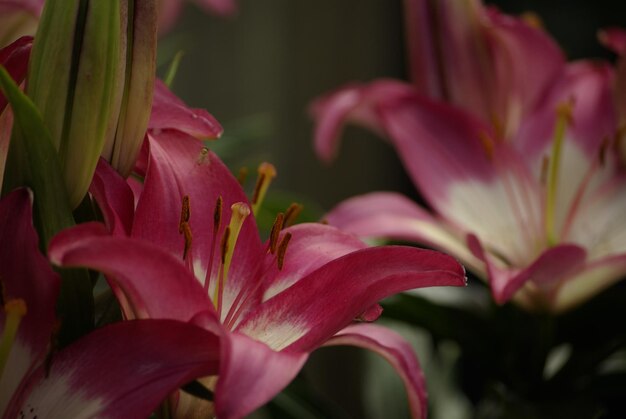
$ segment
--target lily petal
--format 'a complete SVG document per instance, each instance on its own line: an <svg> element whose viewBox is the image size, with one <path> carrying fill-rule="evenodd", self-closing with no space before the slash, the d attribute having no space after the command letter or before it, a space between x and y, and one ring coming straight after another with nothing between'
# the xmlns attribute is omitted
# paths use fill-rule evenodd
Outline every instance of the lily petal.
<svg viewBox="0 0 626 419"><path fill-rule="evenodd" d="M171 130L178 131L190 136L203 139L219 137L223 131L222 127L216 119L205 110L188 108L183 101L173 94L163 82L156 78L154 88L154 93L152 107L152 112L148 127L154 136Z"/></svg>
<svg viewBox="0 0 626 419"><path fill-rule="evenodd" d="M357 250L367 248L366 244L355 237L330 226L314 223L305 223L290 227L284 230L278 241L288 234L292 236L284 258L284 263L281 270L277 266L274 255L269 254L267 258L267 277L271 279L271 282L264 281L267 287L262 300L267 300L295 283L316 269L337 258Z"/></svg>
<svg viewBox="0 0 626 419"><path fill-rule="evenodd" d="M130 318L135 317L165 318L189 321L195 316L212 308L211 302L200 284L179 260L155 244L146 241L123 237L111 237L104 225L97 223L83 223L59 233L51 240L48 253L51 261L58 266L67 267L86 267L103 272L112 283L121 288L133 307L134 313L126 313Z"/></svg>
<svg viewBox="0 0 626 419"><path fill-rule="evenodd" d="M216 411L217 417L227 419L234 419L243 417L270 400L292 381L305 363L308 354L299 352L286 353L273 351L264 344L237 333L233 333L224 338L219 376L216 387Z"/></svg>
<svg viewBox="0 0 626 419"><path fill-rule="evenodd" d="M342 230L356 235L363 238L382 238L405 241L412 241L431 246L452 254L459 258L477 272L482 271L482 265L467 248L464 241L459 238L459 233L443 222L437 219L424 209L403 195L392 192L374 192L364 195L353 197L344 201L330 211L325 217L329 224L337 227Z"/></svg>
<svg viewBox="0 0 626 419"><path fill-rule="evenodd" d="M384 246L356 251L334 260L313 272L250 312L235 329L264 343L276 350L286 349L291 352L308 351L320 345L362 313L387 296L410 289L429 286L465 286L464 270L453 258L438 252L402 246Z"/></svg>
<svg viewBox="0 0 626 419"><path fill-rule="evenodd" d="M361 347L377 353L387 360L398 373L404 383L407 393L412 417L416 419L427 418L427 401L426 384L417 358L410 344L398 334L388 328L370 324L353 324L342 330L326 342L323 346L349 345Z"/></svg>
<svg viewBox="0 0 626 419"><path fill-rule="evenodd" d="M108 164L105 160L101 158L98 163L89 191L97 202L99 207L103 214L104 220L110 231L115 235L128 236L131 232L134 215L134 197L133 192L125 179Z"/></svg>
<svg viewBox="0 0 626 419"><path fill-rule="evenodd" d="M384 130L375 108L379 102L401 98L414 93L411 85L391 80L381 80L367 85L356 84L345 86L332 93L317 99L311 106L310 111L316 122L314 138L315 151L322 160L329 162L336 156L342 128L345 123L352 122L362 125L383 135Z"/></svg>
<svg viewBox="0 0 626 419"><path fill-rule="evenodd" d="M468 238L468 246L476 257L484 261L489 275L489 281L494 299L497 303L502 304L507 301L528 282L532 281L540 285L553 284L568 277L583 267L587 254L586 250L582 247L570 244L557 245L545 251L524 269L505 268L493 255L485 252L479 240L471 234Z"/></svg>
<svg viewBox="0 0 626 419"><path fill-rule="evenodd" d="M1 391L0 396L0 413L4 410L11 396L31 366L42 359L47 351L56 317L55 307L60 285L60 278L51 268L43 254L39 251L37 234L32 223L32 196L27 189L18 189L5 196L0 202L0 235L4 244L0 247L0 281L3 303L12 299L21 299L25 302L27 313L22 319L4 371L0 376ZM5 310L0 310L0 333L4 330L6 315Z"/></svg>
<svg viewBox="0 0 626 419"><path fill-rule="evenodd" d="M31 379L29 395L14 412L16 418L19 411L28 412L36 416L75 418L109 417L113 418L148 417L163 399L174 390L196 378L217 373L219 365L220 341L214 334L190 324L169 320L136 320L117 323L95 331L55 355L48 371L42 366Z"/></svg>
<svg viewBox="0 0 626 419"><path fill-rule="evenodd" d="M28 61L32 45L32 37L28 36L23 36L0 50L0 63L9 73L19 86L25 78L28 66ZM0 91L0 114L6 108L8 101Z"/></svg>

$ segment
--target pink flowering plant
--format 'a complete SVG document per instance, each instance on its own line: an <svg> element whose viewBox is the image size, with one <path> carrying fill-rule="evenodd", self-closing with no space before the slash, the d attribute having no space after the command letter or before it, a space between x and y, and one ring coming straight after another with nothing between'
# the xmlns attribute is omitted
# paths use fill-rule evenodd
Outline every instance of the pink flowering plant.
<svg viewBox="0 0 626 419"><path fill-rule="evenodd" d="M521 312L522 323L537 325L515 335L498 329L518 325L515 307L491 308L492 322L473 337L439 326L431 319L438 308L431 302L421 302L433 310L422 316L410 313L410 296L387 308L388 315L427 326L440 337L452 337L463 345L473 360L499 356L474 339L500 342L512 353L517 353L517 366L497 365L485 372L485 380L503 380L511 391L528 398L529 372L534 370L538 386L547 386L543 395L578 394L581 388L562 386L576 375L583 359L592 365L584 374L603 376L596 366L606 355L623 349L623 336L593 316L600 338L591 346L604 354L595 358L571 331L571 322L597 309L613 290L624 290L620 282L626 274L626 238L622 216L626 208L623 143L623 101L624 65L595 60L566 61L564 55L533 15L515 18L477 1L437 1L407 0L405 6L410 83L387 79L345 86L316 100L310 108L316 121L315 148L320 158L329 162L336 154L343 125L351 122L371 129L391 143L426 205L417 204L398 192L373 192L343 201L325 216L329 223L363 238L414 242L448 252L461 260L474 274L488 284L493 302L500 306L511 301L529 313ZM541 373L549 351L561 344L576 348L567 365L546 385ZM624 53L624 31L610 29L601 33L601 40L620 55ZM521 335L539 347L536 354L519 353L515 348ZM606 403L604 396L592 396L589 405ZM465 313L480 325L485 314ZM578 312L554 317L579 307ZM515 404L504 396L498 402ZM480 380L473 376L471 386ZM452 318L460 313L449 311Z"/></svg>

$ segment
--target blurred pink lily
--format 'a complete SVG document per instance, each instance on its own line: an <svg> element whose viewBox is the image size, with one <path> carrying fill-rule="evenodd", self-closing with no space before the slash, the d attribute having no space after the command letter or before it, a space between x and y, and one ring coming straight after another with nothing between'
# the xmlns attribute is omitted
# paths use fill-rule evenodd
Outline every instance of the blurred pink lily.
<svg viewBox="0 0 626 419"><path fill-rule="evenodd" d="M185 1L183 0L160 0L160 7L159 30L162 33L166 32L172 29L182 11ZM220 16L231 16L237 12L237 5L235 0L192 0L193 3L208 13Z"/></svg>
<svg viewBox="0 0 626 419"><path fill-rule="evenodd" d="M362 237L386 237L426 243L457 256L479 275L489 280L494 298L500 304L514 297L521 303L537 309L562 311L584 301L621 278L626 272L626 236L621 217L626 207L623 169L613 140L617 131L615 105L613 100L614 70L606 63L576 62L564 67L554 85L539 94L540 99L509 134L464 107L459 108L424 97L413 86L388 80L347 87L317 101L313 108L317 123L315 142L317 152L324 160L330 160L335 152L342 123L349 121L370 127L387 137L398 152L403 163L431 210L424 209L398 194L376 193L351 199L338 206L326 217L330 223ZM497 90L497 85L485 87L485 91ZM513 96L522 87L512 87Z"/></svg>
<svg viewBox="0 0 626 419"><path fill-rule="evenodd" d="M3 418L26 417L147 417L172 390L197 378L217 371L219 359L219 339L213 334L193 325L172 320L137 320L109 325L93 332L60 350L54 348L55 308L59 291L59 276L51 268L45 257L39 252L36 234L32 224L31 196L27 190L19 189L4 197L0 202L0 235L4 244L0 248L0 281L2 286L0 318L0 412Z"/></svg>
<svg viewBox="0 0 626 419"><path fill-rule="evenodd" d="M222 346L220 370L216 379L205 382L215 393L215 406L204 406L221 418L243 417L269 400L288 384L300 370L310 352L323 345L351 344L377 351L392 363L406 383L413 417L424 417L426 409L424 383L417 361L408 344L393 332L372 324L351 324L355 318L374 320L380 313L379 300L407 289L437 285L463 286L465 282L463 269L452 258L436 252L407 247L368 248L359 240L332 227L319 224L304 224L282 229L288 215L279 215L268 243L261 243L252 213L261 203L263 191L274 172L270 165L262 165L257 195L250 203L239 184L217 157L193 138L162 134L157 140L150 136L146 177L136 207L127 183L103 163L98 168L92 191L99 203L109 231L101 224L84 224L63 232L52 240L49 251L50 259L59 266L87 266L105 273L122 304L126 318L170 318L193 322L221 334ZM198 404L179 397L176 414L183 416L190 408L197 413Z"/></svg>
<svg viewBox="0 0 626 419"><path fill-rule="evenodd" d="M405 0L405 17L410 76L415 88L420 92L432 98L450 103L471 113L494 126L506 136L515 132L523 118L530 113L542 98L547 88L556 81L565 63L564 56L554 41L537 26L535 18L517 19L501 13L494 6L483 6L480 0Z"/></svg>

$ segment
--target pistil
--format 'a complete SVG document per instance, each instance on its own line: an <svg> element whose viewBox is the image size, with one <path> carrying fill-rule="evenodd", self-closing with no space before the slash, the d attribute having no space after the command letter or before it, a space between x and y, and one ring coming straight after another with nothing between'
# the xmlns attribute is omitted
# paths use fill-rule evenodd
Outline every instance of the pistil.
<svg viewBox="0 0 626 419"><path fill-rule="evenodd" d="M27 307L24 299L10 299L4 304L5 318L5 323L3 332L0 341L0 377L2 376L4 369L9 357L21 320L27 314Z"/></svg>
<svg viewBox="0 0 626 419"><path fill-rule="evenodd" d="M558 242L555 224L555 212L559 174L560 159L562 152L562 146L565 133L572 120L572 103L565 103L557 106L557 117L548 171L546 195L545 218L545 229L547 242L549 246L553 246Z"/></svg>

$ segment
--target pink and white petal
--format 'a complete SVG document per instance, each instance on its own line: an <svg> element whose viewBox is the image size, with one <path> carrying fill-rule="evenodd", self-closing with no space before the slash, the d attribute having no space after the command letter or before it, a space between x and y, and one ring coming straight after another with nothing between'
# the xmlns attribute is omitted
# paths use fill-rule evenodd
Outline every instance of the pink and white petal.
<svg viewBox="0 0 626 419"><path fill-rule="evenodd" d="M265 290L262 300L267 300L295 283L313 271L331 261L347 254L367 247L367 245L352 235L343 232L334 227L317 223L305 223L286 228L279 237L279 242L288 234L292 235L285 255L282 269L278 268L275 255L268 254L266 258L265 276L268 278L264 281Z"/></svg>
<svg viewBox="0 0 626 419"><path fill-rule="evenodd" d="M565 56L556 43L546 32L530 25L523 20L503 14L492 8L488 12L488 22L485 23L484 32L493 62L494 80L489 80L485 90L495 93L491 99L491 114L487 117L498 119L504 130L504 135L507 137L516 132L522 120L531 113L562 74L565 67ZM525 64L529 62L536 63L541 71L529 71Z"/></svg>
<svg viewBox="0 0 626 419"><path fill-rule="evenodd" d="M150 118L148 128L153 135L157 136L171 131L177 131L199 139L207 139L219 137L223 131L222 127L216 119L204 109L195 109L187 107L185 103L172 93L162 81L156 79L155 83L151 117Z"/></svg>
<svg viewBox="0 0 626 419"><path fill-rule="evenodd" d="M42 367L31 378L29 389L8 417L16 417L20 411L37 417L90 418L96 417L117 418L133 418L148 417L172 391L199 377L215 374L218 370L220 357L220 341L214 334L192 325L171 320L136 320L121 322L96 330L53 356L49 371Z"/></svg>
<svg viewBox="0 0 626 419"><path fill-rule="evenodd" d="M113 169L105 160L101 158L98 163L89 190L102 212L105 223L113 235L129 236L132 228L134 213L134 196L132 191L126 180Z"/></svg>
<svg viewBox="0 0 626 419"><path fill-rule="evenodd" d="M0 413L4 410L13 392L20 384L24 375L38 362L44 358L49 346L51 335L56 318L55 310L60 284L60 278L53 270L38 247L38 238L32 222L32 195L27 189L17 189L0 199L0 234L3 244L0 248L0 281L3 302L15 299L22 299L26 305L27 313L21 320L14 343L6 364L4 372L0 375ZM5 310L0 310L0 335L4 329L6 316Z"/></svg>
<svg viewBox="0 0 626 419"><path fill-rule="evenodd" d="M378 108L385 129L411 177L430 204L438 208L450 184L465 179L474 179L485 182L494 178L495 174L490 157L490 149L485 144L485 137L492 138L489 128L468 114L453 107L415 95L381 104Z"/></svg>
<svg viewBox="0 0 626 419"><path fill-rule="evenodd" d="M182 258L185 239L179 232L180 215L184 196L189 196L190 212L189 224L193 238L188 263L192 264L195 274L202 285L208 276L215 278L209 286L209 292L214 288L220 264L220 242L231 217L233 204L240 202L249 205L247 197L236 179L214 153L205 148L201 142L193 138L163 135L157 139L149 137L149 163L143 190L136 209L132 236L155 243L178 257ZM254 218L251 214L245 220L239 234L233 255L234 262L230 268L224 294L224 313L228 311L230 305L239 293L257 273L264 253ZM222 212L219 230L215 231L214 214L218 197L222 197ZM206 275L210 265L213 275Z"/></svg>
<svg viewBox="0 0 626 419"><path fill-rule="evenodd" d="M215 392L215 400L216 416L225 419L233 419L242 418L270 400L290 383L295 377L307 360L308 354L304 352L277 352L271 349L266 345L241 334L233 333L223 337L220 370Z"/></svg>
<svg viewBox="0 0 626 419"><path fill-rule="evenodd" d="M354 234L364 239L379 238L416 242L430 246L454 255L461 260L473 270L479 272L482 265L467 248L464 241L459 238L459 232L455 232L452 228L434 217L430 213L401 194L390 192L375 192L347 199L331 210L325 217L329 224L337 227L343 231Z"/></svg>
<svg viewBox="0 0 626 419"><path fill-rule="evenodd" d="M553 247L546 250L527 266L520 268L505 265L496 255L489 253L475 236L468 235L468 245L477 258L482 259L486 266L489 278L489 282L494 299L498 304L502 304L510 300L527 282L532 281L540 286L551 286L558 281L571 275L579 270L584 266L587 253L583 247L570 244L564 244Z"/></svg>
<svg viewBox="0 0 626 419"><path fill-rule="evenodd" d="M392 80L381 80L366 84L353 84L345 86L331 93L317 99L311 104L310 111L316 122L314 137L314 147L318 157L327 162L332 161L337 153L341 132L345 123L354 123L368 128L382 135L384 130L376 110L378 104L389 100L393 100L414 94L413 89L410 85Z"/></svg>
<svg viewBox="0 0 626 419"><path fill-rule="evenodd" d="M566 311L591 298L602 291L608 288L615 283L623 279L626 274L626 254L622 254L588 262L585 267L562 281L552 297L552 310L557 313Z"/></svg>
<svg viewBox="0 0 626 419"><path fill-rule="evenodd" d="M588 192L584 197L578 208L570 230L567 239L584 246L588 250L590 260L596 260L620 254L626 252L626 227L623 222L623 215L626 210L626 176L623 174L615 176L607 181L602 182L603 174L596 176L600 178L593 187L588 188ZM609 167L610 174L615 173Z"/></svg>
<svg viewBox="0 0 626 419"><path fill-rule="evenodd" d="M0 63L8 72L19 86L25 78L28 66L28 62L32 44L32 37L28 36L24 36L16 40L10 44L0 49ZM9 102L0 91L0 113L2 113Z"/></svg>
<svg viewBox="0 0 626 419"><path fill-rule="evenodd" d="M438 252L402 246L385 246L359 250L329 262L250 312L241 321L236 330L264 343L277 351L287 347L289 351L309 351L321 344L379 301L386 297L409 289L433 286L465 286L464 270L453 258Z"/></svg>
<svg viewBox="0 0 626 419"><path fill-rule="evenodd" d="M58 233L51 241L48 252L50 260L59 267L85 267L102 272L120 288L132 306L134 313L126 313L129 318L165 318L188 321L200 313L212 310L212 304L206 293L200 284L179 260L155 244L146 241L123 237L111 237L103 224L96 223L85 223Z"/></svg>
<svg viewBox="0 0 626 419"><path fill-rule="evenodd" d="M557 107L571 102L572 106L571 123L567 131L564 143L572 143L590 160L597 159L600 149L605 141L613 135L617 123L612 90L615 76L608 62L577 61L568 64L562 76L538 109L524 121L513 142L533 167L539 168L545 155L549 155L554 138L554 129L557 118Z"/></svg>
<svg viewBox="0 0 626 419"><path fill-rule="evenodd" d="M427 418L427 397L426 384L417 358L411 345L397 333L387 328L371 324L354 324L347 327L328 340L323 346L350 345L364 348L377 353L387 360L397 372L403 381L407 392L411 414L414 419Z"/></svg>

